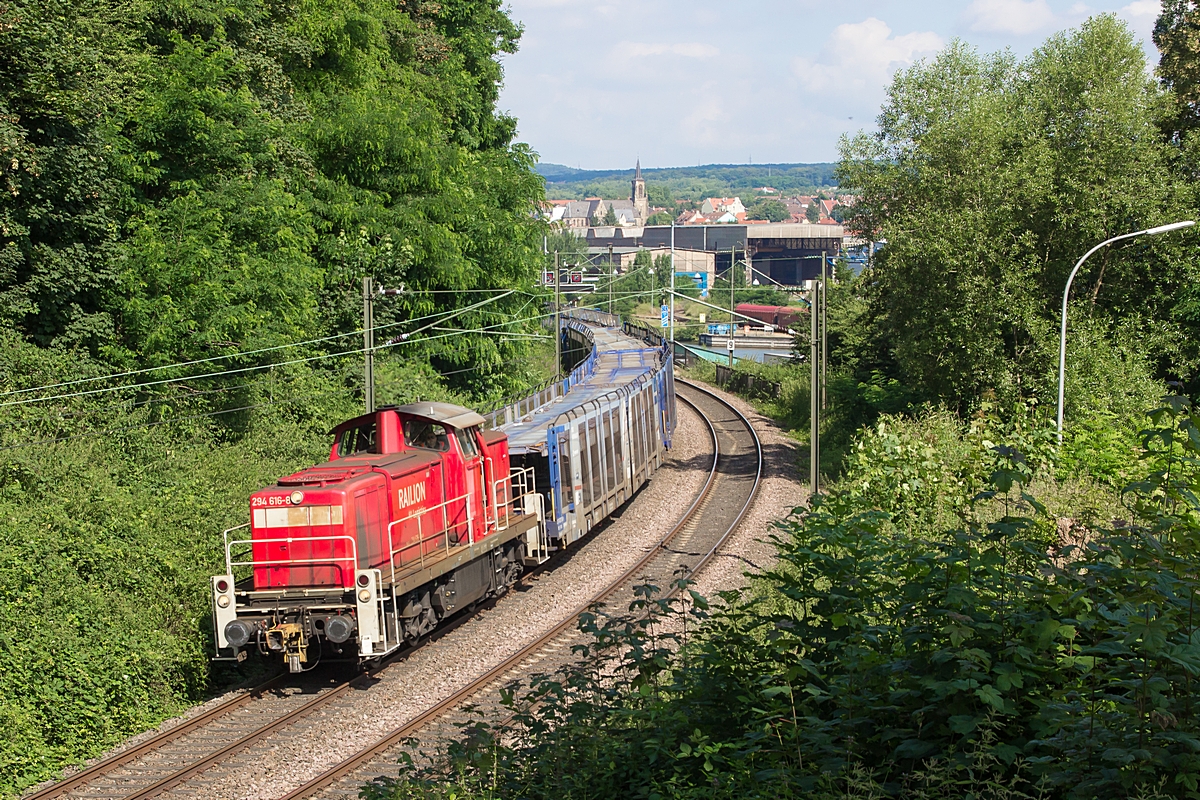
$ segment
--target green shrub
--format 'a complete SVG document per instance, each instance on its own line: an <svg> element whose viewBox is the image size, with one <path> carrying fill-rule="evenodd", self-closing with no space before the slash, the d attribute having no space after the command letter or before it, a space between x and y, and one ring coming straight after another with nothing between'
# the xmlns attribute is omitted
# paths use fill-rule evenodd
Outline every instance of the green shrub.
<svg viewBox="0 0 1200 800"><path fill-rule="evenodd" d="M1047 509L1026 490L1035 473L1048 465L1008 445L978 446L946 415L865 433L846 482L880 471L879 485L866 491L849 484L795 512L777 534L780 564L761 579L775 595L723 596L727 603L709 620L704 599L684 591L685 601L659 599L649 586L626 617L591 616L584 622L594 641L580 665L508 690L515 721L496 730L481 724L443 760L365 788L365 798L520 798L973 797L1001 798L1194 797L1200 786L1200 730L1192 685L1200 675L1195 559L1200 543L1200 435L1186 400L1173 398L1155 413L1142 441L1150 477L1129 489L1136 522L1089 529L1082 543L1064 544ZM931 442L958 441L957 450L942 456ZM1038 444L1040 434L1016 432L1015 437Z"/></svg>

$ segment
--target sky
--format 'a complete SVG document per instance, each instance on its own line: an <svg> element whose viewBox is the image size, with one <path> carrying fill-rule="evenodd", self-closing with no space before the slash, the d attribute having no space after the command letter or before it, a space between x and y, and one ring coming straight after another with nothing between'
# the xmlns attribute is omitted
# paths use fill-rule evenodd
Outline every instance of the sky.
<svg viewBox="0 0 1200 800"><path fill-rule="evenodd" d="M529 143L543 161L588 169L626 169L640 158L642 166L661 167L717 164L824 162L836 160L839 135L872 128L892 74L960 38L986 53L1009 48L1020 57L1029 53L1054 32L1074 27L1093 14L1113 13L1125 20L1144 45L1151 68L1158 58L1150 37L1160 0L966 0L608 0L510 0L509 12L525 28L518 53L504 57L505 83L498 106L519 120L518 140Z"/></svg>

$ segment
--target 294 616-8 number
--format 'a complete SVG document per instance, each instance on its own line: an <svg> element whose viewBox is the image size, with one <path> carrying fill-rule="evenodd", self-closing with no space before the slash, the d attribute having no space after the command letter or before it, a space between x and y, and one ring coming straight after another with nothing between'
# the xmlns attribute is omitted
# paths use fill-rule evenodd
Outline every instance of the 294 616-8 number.
<svg viewBox="0 0 1200 800"><path fill-rule="evenodd" d="M251 508L266 507L270 507L287 506L291 504L288 496L272 496L268 497L252 497Z"/></svg>

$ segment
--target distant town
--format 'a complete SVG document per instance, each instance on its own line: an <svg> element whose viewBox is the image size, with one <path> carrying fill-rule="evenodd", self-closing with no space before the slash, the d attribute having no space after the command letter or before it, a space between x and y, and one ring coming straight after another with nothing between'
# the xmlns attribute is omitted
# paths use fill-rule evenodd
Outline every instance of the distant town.
<svg viewBox="0 0 1200 800"><path fill-rule="evenodd" d="M649 251L654 258L673 249L678 271L699 274L705 283L724 273L732 262L745 265L747 283L796 287L820 274L822 256L831 260L843 256L861 261L865 243L846 237L842 224L843 214L854 202L854 196L829 192L784 196L781 191L766 185L753 188L748 196L713 197L654 206L639 161L635 168L628 199L589 197L582 199L547 199L542 213L559 230L571 233L585 242L591 265L611 263L625 269L632 265L639 252Z"/></svg>

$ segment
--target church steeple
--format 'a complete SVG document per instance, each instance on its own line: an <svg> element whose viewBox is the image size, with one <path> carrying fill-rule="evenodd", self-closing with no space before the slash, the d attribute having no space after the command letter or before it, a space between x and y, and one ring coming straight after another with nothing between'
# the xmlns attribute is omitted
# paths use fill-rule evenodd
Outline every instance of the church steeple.
<svg viewBox="0 0 1200 800"><path fill-rule="evenodd" d="M645 219L649 216L649 207L645 184L640 168L640 157L636 165L634 177L632 181L632 186L631 201L634 206L639 219L639 224L644 223Z"/></svg>

